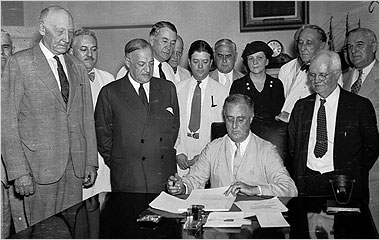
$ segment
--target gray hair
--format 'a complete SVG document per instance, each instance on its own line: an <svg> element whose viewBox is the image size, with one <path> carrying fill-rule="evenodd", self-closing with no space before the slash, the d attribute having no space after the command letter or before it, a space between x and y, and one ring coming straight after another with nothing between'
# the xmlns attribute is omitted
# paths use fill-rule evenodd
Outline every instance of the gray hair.
<svg viewBox="0 0 380 240"><path fill-rule="evenodd" d="M73 41L76 37L81 36L86 36L84 35L92 36L95 40L96 44L97 43L97 39L95 33L92 31L88 29L84 28L80 28L80 29L75 30L73 37Z"/></svg>
<svg viewBox="0 0 380 240"><path fill-rule="evenodd" d="M316 55L312 58L311 63L317 58L317 57L325 55L326 56L330 59L329 60L328 66L330 66L330 69L336 71L336 70L340 70L341 72L341 60L339 56L336 52L328 50L321 50L316 53Z"/></svg>
<svg viewBox="0 0 380 240"><path fill-rule="evenodd" d="M50 6L42 10L40 14L39 21L40 23L43 22L51 11L55 11L62 10L66 12L71 16L71 14L65 9L57 5L53 5L55 6Z"/></svg>
<svg viewBox="0 0 380 240"><path fill-rule="evenodd" d="M215 52L217 48L221 46L227 46L232 47L235 53L236 53L237 50L236 45L232 40L228 39L221 39L217 41L214 46L214 50Z"/></svg>
<svg viewBox="0 0 380 240"><path fill-rule="evenodd" d="M243 94L231 94L225 99L223 107L223 114L225 117L225 113L227 105L230 104L236 105L241 104L247 105L253 116L254 110L254 103L252 99L248 96Z"/></svg>
<svg viewBox="0 0 380 240"><path fill-rule="evenodd" d="M151 47L150 45L146 40L137 38L137 39L130 40L125 46L124 51L125 49L125 56L126 56L131 53L135 51L140 49L149 48L151 49Z"/></svg>
<svg viewBox="0 0 380 240"><path fill-rule="evenodd" d="M348 32L348 35L352 34L350 33L360 32L364 33L364 34L371 42L372 43L377 43L377 39L376 35L372 30L365 28L355 28L357 29L353 29Z"/></svg>
<svg viewBox="0 0 380 240"><path fill-rule="evenodd" d="M306 24L304 25L303 25L296 31L295 35L297 42L299 39L299 37L302 31L306 29L312 29L317 31L318 35L318 39L322 41L323 42L327 42L327 36L324 30L320 27L316 25Z"/></svg>
<svg viewBox="0 0 380 240"><path fill-rule="evenodd" d="M158 22L153 25L149 35L152 36L156 36L161 28L168 28L177 34L177 30L175 26L175 25L170 22L166 21L162 21Z"/></svg>
<svg viewBox="0 0 380 240"><path fill-rule="evenodd" d="M3 29L1 29L1 33L5 34L10 40L12 44L12 42L11 35L6 31Z"/></svg>

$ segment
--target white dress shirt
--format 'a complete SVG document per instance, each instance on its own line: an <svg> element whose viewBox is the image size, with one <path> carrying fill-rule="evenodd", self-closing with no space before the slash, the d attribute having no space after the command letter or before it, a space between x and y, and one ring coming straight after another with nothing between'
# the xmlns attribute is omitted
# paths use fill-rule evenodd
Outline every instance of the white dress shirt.
<svg viewBox="0 0 380 240"><path fill-rule="evenodd" d="M233 74L233 70L232 70L228 73L227 74L223 73L221 73L218 69L218 78L219 80L217 81L225 86L231 86L232 84Z"/></svg>
<svg viewBox="0 0 380 240"><path fill-rule="evenodd" d="M133 79L130 73L128 71L128 76L129 80L134 88L138 96L139 96L139 93L140 83L139 83ZM149 81L148 83L144 83L143 86L144 89L146 93L148 104L149 102L149 96L150 86Z"/></svg>
<svg viewBox="0 0 380 240"><path fill-rule="evenodd" d="M328 146L327 152L325 154L322 158L316 158L314 154L314 150L316 142L316 138L317 118L318 110L320 106L320 100L321 98L317 93L314 108L310 133L308 148L307 167L315 171L317 171L323 174L324 173L334 171L333 153L334 149L334 141L336 121L338 103L340 92L340 88L338 85L335 90L324 100L326 100L325 104L327 128Z"/></svg>
<svg viewBox="0 0 380 240"><path fill-rule="evenodd" d="M61 91L61 86L58 73L58 65L57 61L52 57L56 56L47 48L45 46L42 42L41 40L39 43L39 45L40 47L49 64L50 67L55 77L60 91ZM67 78L70 83L68 73L63 55L64 54L59 54L61 55L57 55L62 65Z"/></svg>

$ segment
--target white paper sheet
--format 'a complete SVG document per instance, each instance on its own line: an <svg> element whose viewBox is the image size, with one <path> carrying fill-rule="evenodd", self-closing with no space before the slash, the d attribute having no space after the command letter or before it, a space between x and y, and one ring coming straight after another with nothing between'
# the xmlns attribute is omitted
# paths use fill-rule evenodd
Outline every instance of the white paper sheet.
<svg viewBox="0 0 380 240"><path fill-rule="evenodd" d="M224 193L228 187L219 187L221 188L201 189L194 189L186 201L186 205L178 210L186 211L190 205L205 205L205 211L229 211L236 198L231 194L225 197Z"/></svg>
<svg viewBox="0 0 380 240"><path fill-rule="evenodd" d="M235 202L235 206L236 205L247 215L253 214L257 214L262 212L266 213L267 212L285 212L289 210L286 207L277 197L274 197L270 199L260 200L255 200L243 201Z"/></svg>
<svg viewBox="0 0 380 240"><path fill-rule="evenodd" d="M164 192L161 192L159 196L154 199L149 205L150 207L161 210L173 213L182 213L185 211L179 211L179 208L182 208L186 205L185 200L177 198L177 197L170 195Z"/></svg>
<svg viewBox="0 0 380 240"><path fill-rule="evenodd" d="M207 221L204 226L205 227L240 227L243 225L250 225L252 220L244 219L244 213L242 212L211 212L208 216Z"/></svg>
<svg viewBox="0 0 380 240"><path fill-rule="evenodd" d="M290 226L286 220L284 218L281 212L269 212L265 213L261 212L263 213L257 213L256 216L260 225L261 228L278 227L290 227Z"/></svg>

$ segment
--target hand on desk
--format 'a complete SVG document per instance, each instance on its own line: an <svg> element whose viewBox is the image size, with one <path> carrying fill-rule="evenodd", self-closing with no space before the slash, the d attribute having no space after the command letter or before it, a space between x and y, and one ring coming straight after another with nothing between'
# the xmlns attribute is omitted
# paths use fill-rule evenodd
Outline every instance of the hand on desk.
<svg viewBox="0 0 380 240"><path fill-rule="evenodd" d="M226 191L224 194L227 196L231 193L234 197L235 196L239 193L242 195L250 196L254 196L259 194L260 193L258 187L256 186L251 186L242 182L239 181L232 184L231 185Z"/></svg>
<svg viewBox="0 0 380 240"><path fill-rule="evenodd" d="M167 189L170 195L175 195L185 194L185 187L182 181L181 176L180 178L176 172L175 175L176 176L170 176L167 182Z"/></svg>

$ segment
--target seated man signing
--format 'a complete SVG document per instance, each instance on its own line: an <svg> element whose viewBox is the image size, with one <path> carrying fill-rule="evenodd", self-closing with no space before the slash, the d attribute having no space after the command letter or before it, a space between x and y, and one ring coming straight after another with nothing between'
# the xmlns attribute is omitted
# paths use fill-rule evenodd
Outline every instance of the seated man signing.
<svg viewBox="0 0 380 240"><path fill-rule="evenodd" d="M204 188L207 181L210 180L212 188L219 187L230 186L226 194L232 193L234 195L240 194L250 196L257 195L288 196L292 197L297 196L298 192L294 182L290 177L274 145L258 137L250 131L250 125L253 119L254 109L252 100L247 96L240 94L232 94L226 98L223 107L223 114L227 129L228 134L221 138L215 140L208 144L202 151L197 162L191 167L189 173L181 178L177 174L170 176L167 182L167 189L170 194L175 195L189 193L194 189Z"/></svg>

